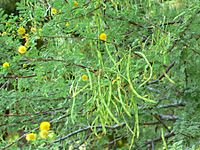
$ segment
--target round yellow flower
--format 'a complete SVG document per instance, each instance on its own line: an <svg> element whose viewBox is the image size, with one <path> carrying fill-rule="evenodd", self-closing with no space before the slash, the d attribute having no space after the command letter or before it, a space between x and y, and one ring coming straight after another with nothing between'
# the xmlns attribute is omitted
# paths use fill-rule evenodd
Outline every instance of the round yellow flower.
<svg viewBox="0 0 200 150"><path fill-rule="evenodd" d="M26 53L27 49L26 47L21 45L22 46L18 47L18 51L21 55L22 54Z"/></svg>
<svg viewBox="0 0 200 150"><path fill-rule="evenodd" d="M107 35L105 33L101 33L99 37L100 40L106 41Z"/></svg>
<svg viewBox="0 0 200 150"><path fill-rule="evenodd" d="M74 1L74 6L77 7L79 6L77 5L79 5L77 1Z"/></svg>
<svg viewBox="0 0 200 150"><path fill-rule="evenodd" d="M18 29L18 34L21 35L25 34L26 32L25 28L21 27Z"/></svg>
<svg viewBox="0 0 200 150"><path fill-rule="evenodd" d="M37 135L34 133L28 133L30 134L26 134L26 140L28 141L32 141L36 140Z"/></svg>
<svg viewBox="0 0 200 150"><path fill-rule="evenodd" d="M46 139L48 136L48 131L46 130L41 130L39 134L42 139Z"/></svg>
<svg viewBox="0 0 200 150"><path fill-rule="evenodd" d="M7 68L11 65L7 62L6 62L5 63L4 62L2 66L4 67L2 68Z"/></svg>
<svg viewBox="0 0 200 150"><path fill-rule="evenodd" d="M88 76L86 75L82 75L81 77L83 81L87 81L88 80Z"/></svg>
<svg viewBox="0 0 200 150"><path fill-rule="evenodd" d="M58 10L55 8L51 8L51 13L54 15L58 13Z"/></svg>
<svg viewBox="0 0 200 150"><path fill-rule="evenodd" d="M50 123L48 122L42 122L40 125L40 129L41 131L44 130L48 131L50 128Z"/></svg>

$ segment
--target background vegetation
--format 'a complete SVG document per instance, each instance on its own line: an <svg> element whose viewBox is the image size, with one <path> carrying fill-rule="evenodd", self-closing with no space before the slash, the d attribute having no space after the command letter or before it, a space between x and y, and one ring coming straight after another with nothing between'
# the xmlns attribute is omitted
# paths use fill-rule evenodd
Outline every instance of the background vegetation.
<svg viewBox="0 0 200 150"><path fill-rule="evenodd" d="M89 0L85 1L57 0L22 0L16 3L15 11L15 1L9 1L0 0L0 29L1 33L0 40L0 62L2 66L0 70L0 149L7 149L126 149L167 149L174 150L189 149L194 150L199 149L200 126L199 117L200 104L199 100L200 66L200 5L199 0L123 0ZM50 122L51 127L48 138L42 140L38 135L39 124L44 121ZM38 134L36 140L27 141L25 138L28 133ZM104 32L104 39L98 37ZM25 45L25 49L18 48Z"/></svg>

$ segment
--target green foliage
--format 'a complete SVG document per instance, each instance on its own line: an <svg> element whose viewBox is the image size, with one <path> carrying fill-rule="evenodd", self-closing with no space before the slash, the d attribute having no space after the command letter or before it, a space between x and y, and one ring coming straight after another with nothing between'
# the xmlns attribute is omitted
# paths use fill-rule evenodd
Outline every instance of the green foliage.
<svg viewBox="0 0 200 150"><path fill-rule="evenodd" d="M4 12L10 14L16 12L16 3L20 1L21 0L0 0L0 9L3 9Z"/></svg>
<svg viewBox="0 0 200 150"><path fill-rule="evenodd" d="M101 1L71 1L63 0L49 1L21 0L17 5L18 14L6 15L0 10L0 29L1 33L0 40L0 59L2 66L0 70L0 123L1 139L0 148L45 149L78 149L85 147L89 149L144 149L149 148L162 149L197 149L199 145L199 103L200 63L200 32L199 27L200 5L198 0L175 0L169 1L147 0L123 1L119 0ZM38 130L39 124L44 121L50 121L52 138L46 139L40 139ZM26 141L25 137L27 133L37 133L38 138L34 141ZM22 45L26 46L27 50L24 54L20 54L18 48ZM106 34L106 41L99 38L101 32ZM25 33L20 32L18 28L25 29ZM4 62L8 62L10 66L5 67Z"/></svg>

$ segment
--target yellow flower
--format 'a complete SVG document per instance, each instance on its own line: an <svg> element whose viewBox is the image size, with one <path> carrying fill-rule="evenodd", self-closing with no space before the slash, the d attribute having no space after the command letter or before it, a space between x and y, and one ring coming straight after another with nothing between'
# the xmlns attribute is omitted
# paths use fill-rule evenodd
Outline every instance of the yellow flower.
<svg viewBox="0 0 200 150"><path fill-rule="evenodd" d="M40 129L41 131L44 130L48 131L50 128L50 123L48 122L42 122L40 125Z"/></svg>
<svg viewBox="0 0 200 150"><path fill-rule="evenodd" d="M99 37L100 40L106 41L107 35L105 33L101 33Z"/></svg>
<svg viewBox="0 0 200 150"><path fill-rule="evenodd" d="M48 136L48 131L46 130L41 130L39 134L42 139L46 139Z"/></svg>
<svg viewBox="0 0 200 150"><path fill-rule="evenodd" d="M27 49L26 47L21 45L18 49L18 51L21 55L22 54L26 53Z"/></svg>
<svg viewBox="0 0 200 150"><path fill-rule="evenodd" d="M37 135L34 133L28 133L30 134L26 134L26 140L28 141L32 141L36 140Z"/></svg>
<svg viewBox="0 0 200 150"><path fill-rule="evenodd" d="M23 19L24 18L20 17L19 20L22 21Z"/></svg>
<svg viewBox="0 0 200 150"><path fill-rule="evenodd" d="M68 22L64 25L67 27L71 26L70 25L70 23Z"/></svg>
<svg viewBox="0 0 200 150"><path fill-rule="evenodd" d="M18 34L21 35L25 34L26 31L25 28L21 27L18 29Z"/></svg>
<svg viewBox="0 0 200 150"><path fill-rule="evenodd" d="M31 32L33 32L33 33L37 31L38 30L34 27L31 27Z"/></svg>
<svg viewBox="0 0 200 150"><path fill-rule="evenodd" d="M88 76L86 75L82 75L81 77L83 81L87 81L88 80Z"/></svg>
<svg viewBox="0 0 200 150"><path fill-rule="evenodd" d="M79 6L77 5L79 5L77 1L74 1L74 6L77 7Z"/></svg>
<svg viewBox="0 0 200 150"><path fill-rule="evenodd" d="M54 15L58 13L58 10L55 8L51 8L51 13Z"/></svg>
<svg viewBox="0 0 200 150"><path fill-rule="evenodd" d="M2 66L4 67L2 68L7 68L11 65L7 62L6 62L5 63L4 62Z"/></svg>

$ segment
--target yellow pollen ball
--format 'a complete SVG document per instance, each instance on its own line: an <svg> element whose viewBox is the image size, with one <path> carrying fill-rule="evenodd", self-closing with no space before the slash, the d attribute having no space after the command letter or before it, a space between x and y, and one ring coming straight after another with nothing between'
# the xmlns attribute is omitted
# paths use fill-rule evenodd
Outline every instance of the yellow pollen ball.
<svg viewBox="0 0 200 150"><path fill-rule="evenodd" d="M86 75L82 75L81 77L83 81L87 81L88 80L88 76Z"/></svg>
<svg viewBox="0 0 200 150"><path fill-rule="evenodd" d="M26 31L25 28L21 27L18 29L18 34L21 35L25 34Z"/></svg>
<svg viewBox="0 0 200 150"><path fill-rule="evenodd" d="M36 140L37 135L34 133L28 133L30 134L26 134L26 140L28 141L32 141Z"/></svg>
<svg viewBox="0 0 200 150"><path fill-rule="evenodd" d="M48 122L42 122L40 125L40 129L41 131L44 130L48 131L50 128L50 123Z"/></svg>
<svg viewBox="0 0 200 150"><path fill-rule="evenodd" d="M55 8L51 8L51 13L54 15L58 13L58 10Z"/></svg>
<svg viewBox="0 0 200 150"><path fill-rule="evenodd" d="M27 49L26 47L21 45L18 49L18 51L21 55L22 54L26 53Z"/></svg>
<svg viewBox="0 0 200 150"><path fill-rule="evenodd" d="M105 33L101 33L99 37L100 40L106 41L107 35Z"/></svg>
<svg viewBox="0 0 200 150"><path fill-rule="evenodd" d="M4 67L2 68L7 68L11 65L7 62L6 62L5 63L4 62L2 66Z"/></svg>
<svg viewBox="0 0 200 150"><path fill-rule="evenodd" d="M46 139L48 136L48 131L46 130L42 130L42 132L41 130L39 134L42 139Z"/></svg>
<svg viewBox="0 0 200 150"><path fill-rule="evenodd" d="M77 5L79 5L77 1L74 1L74 6L77 7L79 6Z"/></svg>

